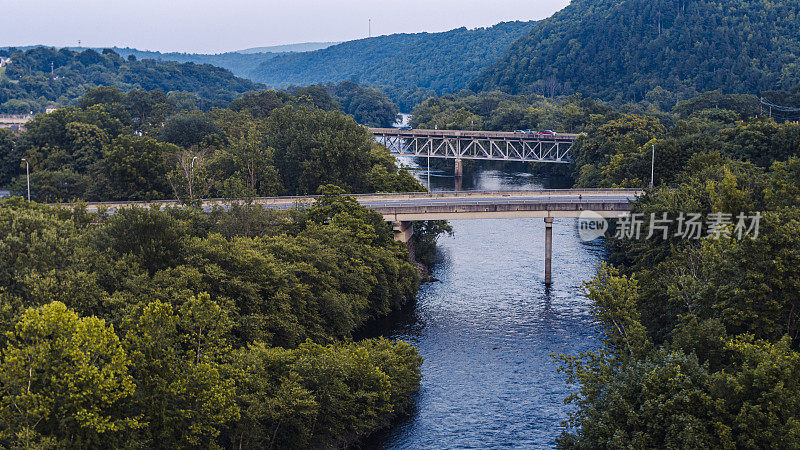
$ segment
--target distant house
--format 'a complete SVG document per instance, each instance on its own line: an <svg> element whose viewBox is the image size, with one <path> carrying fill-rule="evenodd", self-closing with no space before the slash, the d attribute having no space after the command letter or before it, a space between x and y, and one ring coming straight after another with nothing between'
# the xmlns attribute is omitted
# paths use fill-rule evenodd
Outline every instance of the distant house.
<svg viewBox="0 0 800 450"><path fill-rule="evenodd" d="M4 67L12 63L12 62L11 58L4 57L0 57L0 67Z"/></svg>
<svg viewBox="0 0 800 450"><path fill-rule="evenodd" d="M59 109L59 107L55 105L50 105L45 108L45 113L48 114L49 114Z"/></svg>

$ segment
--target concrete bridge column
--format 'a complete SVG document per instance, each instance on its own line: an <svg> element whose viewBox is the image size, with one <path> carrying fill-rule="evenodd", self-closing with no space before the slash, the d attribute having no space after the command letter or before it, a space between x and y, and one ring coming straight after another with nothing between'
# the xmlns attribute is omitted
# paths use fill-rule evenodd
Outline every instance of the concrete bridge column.
<svg viewBox="0 0 800 450"><path fill-rule="evenodd" d="M404 243L408 243L412 239L413 235L413 222L407 221L396 221L392 223L395 241L399 241Z"/></svg>
<svg viewBox="0 0 800 450"><path fill-rule="evenodd" d="M545 233L545 284L548 286L552 284L551 264L552 260L552 225L555 218L549 217L544 218L546 228Z"/></svg>
<svg viewBox="0 0 800 450"><path fill-rule="evenodd" d="M460 158L456 158L455 161L454 173L455 181L455 190L459 191L462 189L463 171L462 161Z"/></svg>
<svg viewBox="0 0 800 450"><path fill-rule="evenodd" d="M395 241L404 243L409 253L410 262L415 262L415 252L413 240L413 222L409 221L396 221L392 223Z"/></svg>

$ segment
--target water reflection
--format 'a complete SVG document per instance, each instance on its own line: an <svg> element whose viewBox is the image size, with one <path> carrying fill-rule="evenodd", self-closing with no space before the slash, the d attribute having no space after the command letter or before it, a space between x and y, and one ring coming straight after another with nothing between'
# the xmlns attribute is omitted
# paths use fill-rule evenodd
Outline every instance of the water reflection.
<svg viewBox="0 0 800 450"><path fill-rule="evenodd" d="M462 185L462 190L484 190L505 191L524 190L546 188L567 188L570 181L560 177L540 177L532 174L530 165L526 163L493 161L465 161L464 166ZM427 187L429 182L432 191L454 190L455 183L454 170L454 159L430 158L430 171L428 171L427 158L398 157L400 164L408 169L419 180Z"/></svg>

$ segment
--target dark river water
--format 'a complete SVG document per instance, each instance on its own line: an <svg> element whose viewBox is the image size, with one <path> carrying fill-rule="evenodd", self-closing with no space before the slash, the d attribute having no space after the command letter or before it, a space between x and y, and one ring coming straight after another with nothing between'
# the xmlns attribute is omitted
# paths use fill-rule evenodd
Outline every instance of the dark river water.
<svg viewBox="0 0 800 450"><path fill-rule="evenodd" d="M563 400L569 392L564 375L557 372L558 365L550 355L561 353L575 354L600 347L599 330L590 315L587 300L578 292L581 282L591 277L604 250L599 245L582 243L578 237L574 219L556 219L553 230L553 284L549 290L544 286L544 224L542 219L451 220L455 235L439 240L440 260L432 272L437 281L421 286L413 315L406 324L397 327L389 336L413 343L424 359L422 387L415 399L415 410L411 416L375 438L372 444L379 448L495 448L499 447L546 448L554 446L567 410ZM490 170L476 170L465 178L464 189L503 190L542 188L543 182L525 173ZM453 178L445 172L431 178L434 190L452 189ZM419 179L428 179L423 171Z"/></svg>

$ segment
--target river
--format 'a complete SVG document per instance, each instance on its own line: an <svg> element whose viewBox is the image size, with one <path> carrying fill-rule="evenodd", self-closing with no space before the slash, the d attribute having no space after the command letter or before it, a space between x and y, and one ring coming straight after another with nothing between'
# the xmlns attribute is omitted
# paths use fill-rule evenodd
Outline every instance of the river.
<svg viewBox="0 0 800 450"><path fill-rule="evenodd" d="M415 399L415 410L409 417L375 438L372 444L379 448L488 448L505 447L548 448L554 446L568 407L562 403L568 392L564 374L557 373L558 363L549 355L561 353L572 354L599 348L599 329L591 317L587 301L579 292L581 282L591 277L603 252L601 245L582 243L578 237L574 219L556 219L553 230L553 284L549 290L543 284L544 226L542 219L452 220L455 236L439 238L439 263L432 270L437 281L421 286L412 318L391 332L390 337L407 341L415 345L424 359L422 387ZM478 169L465 176L465 189L488 190L515 190L540 188L548 184L525 173ZM452 189L453 178L445 173L432 173L433 190ZM428 178L424 172L417 177Z"/></svg>

